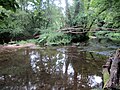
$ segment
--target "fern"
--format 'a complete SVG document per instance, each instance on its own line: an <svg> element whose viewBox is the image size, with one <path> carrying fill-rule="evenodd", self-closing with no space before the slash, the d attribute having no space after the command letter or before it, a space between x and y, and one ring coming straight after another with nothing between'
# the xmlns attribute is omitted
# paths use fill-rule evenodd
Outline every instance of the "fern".
<svg viewBox="0 0 120 90"><path fill-rule="evenodd" d="M41 33L43 34L38 38L38 43L41 44L54 45L59 45L63 44L64 45L70 43L71 39L71 37L61 32L58 32L52 28L53 29L50 28L45 30Z"/></svg>
<svg viewBox="0 0 120 90"><path fill-rule="evenodd" d="M110 33L106 35L109 36L107 37L113 41L120 41L120 33Z"/></svg>
<svg viewBox="0 0 120 90"><path fill-rule="evenodd" d="M95 36L98 38L107 38L107 36L106 35L111 32L108 31L99 31L95 33Z"/></svg>

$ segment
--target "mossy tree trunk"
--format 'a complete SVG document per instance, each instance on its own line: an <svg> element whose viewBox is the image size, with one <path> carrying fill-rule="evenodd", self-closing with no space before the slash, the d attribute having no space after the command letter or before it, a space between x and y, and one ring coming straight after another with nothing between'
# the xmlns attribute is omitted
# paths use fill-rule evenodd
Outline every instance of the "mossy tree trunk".
<svg viewBox="0 0 120 90"><path fill-rule="evenodd" d="M117 90L120 89L120 85L119 87L120 81L119 83L120 79L119 81L120 73L120 50L119 48L116 52L116 53L113 58L111 58L107 61L106 65L103 66L104 69L103 70L104 86L103 88L105 89L109 89L109 88L113 90Z"/></svg>

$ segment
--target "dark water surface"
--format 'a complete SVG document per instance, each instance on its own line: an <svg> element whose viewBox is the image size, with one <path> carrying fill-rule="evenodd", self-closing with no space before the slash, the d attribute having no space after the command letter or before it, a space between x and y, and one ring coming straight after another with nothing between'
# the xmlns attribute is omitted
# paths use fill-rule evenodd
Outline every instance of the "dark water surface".
<svg viewBox="0 0 120 90"><path fill-rule="evenodd" d="M104 64L107 57L106 55L108 55L112 52L113 48L111 49L97 49L93 47L93 49L85 47L84 48L73 46L65 46L63 47L40 47L39 49L31 48L33 49L28 48L20 49L12 51L8 51L8 50L5 51L0 53L0 90L101 90L102 86L102 65Z"/></svg>

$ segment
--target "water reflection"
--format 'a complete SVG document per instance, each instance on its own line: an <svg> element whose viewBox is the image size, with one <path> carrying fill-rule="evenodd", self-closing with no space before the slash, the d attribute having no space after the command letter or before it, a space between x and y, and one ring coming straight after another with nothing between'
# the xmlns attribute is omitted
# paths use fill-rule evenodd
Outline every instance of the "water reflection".
<svg viewBox="0 0 120 90"><path fill-rule="evenodd" d="M89 90L99 88L100 90L102 82L101 74L102 66L106 57L102 55L90 52L84 51L83 51L79 48L71 46L67 47L52 48L48 47L39 49L29 49L29 48L8 52L0 53L0 90Z"/></svg>

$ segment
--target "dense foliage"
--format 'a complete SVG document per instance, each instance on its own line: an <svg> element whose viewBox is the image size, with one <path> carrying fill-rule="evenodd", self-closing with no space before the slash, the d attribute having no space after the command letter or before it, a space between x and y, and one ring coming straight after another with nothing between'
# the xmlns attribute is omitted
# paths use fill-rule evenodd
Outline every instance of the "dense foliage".
<svg viewBox="0 0 120 90"><path fill-rule="evenodd" d="M86 29L92 30L98 28L98 27L113 28L117 28L119 32L120 24L120 1L118 0L74 0L72 4L69 3L69 0L65 0L66 7L62 7L62 5L61 0L0 0L0 39L2 43L7 42L11 40L23 40L31 38L35 38L38 37L37 42L41 44L48 44L46 45L53 44L67 44L72 42L75 37L78 41L80 38L84 40L83 37L77 35L65 34L61 32L58 32L59 29L64 28L76 26L82 26ZM108 34L108 32L106 36L110 37L112 33ZM112 34L116 36L118 36L119 33Z"/></svg>

